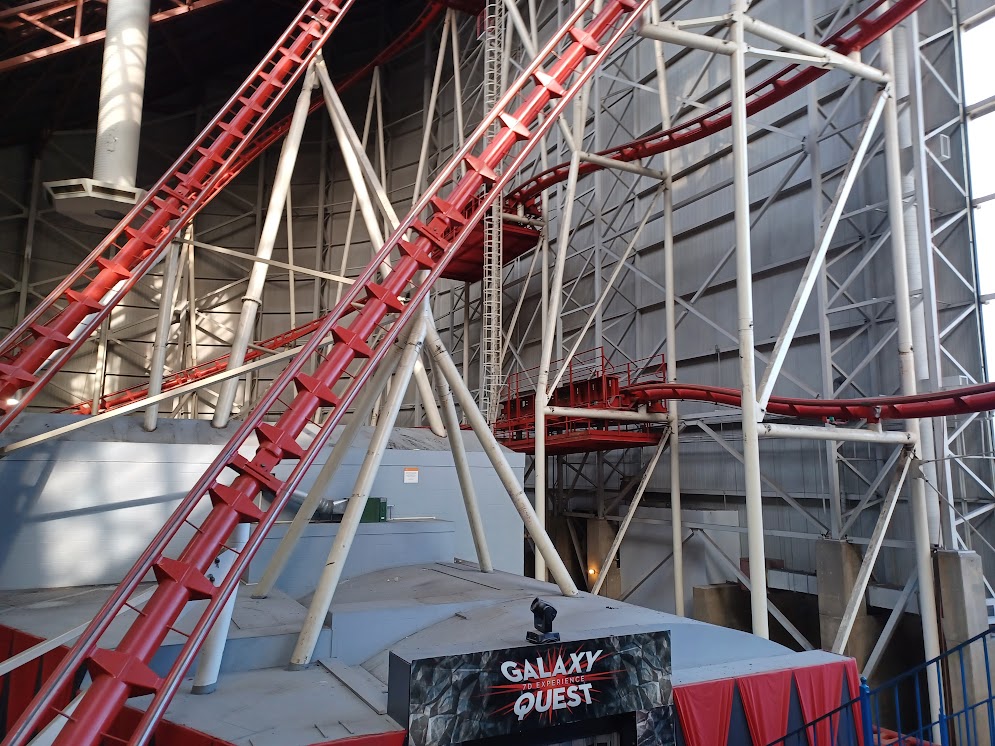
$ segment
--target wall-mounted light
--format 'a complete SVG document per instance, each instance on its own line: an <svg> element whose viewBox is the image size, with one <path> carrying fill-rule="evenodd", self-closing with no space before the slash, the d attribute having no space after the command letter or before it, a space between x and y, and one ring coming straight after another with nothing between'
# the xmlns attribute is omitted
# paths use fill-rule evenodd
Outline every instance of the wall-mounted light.
<svg viewBox="0 0 995 746"><path fill-rule="evenodd" d="M592 567L588 570L589 575L592 577L596 576L598 572L596 568Z"/></svg>

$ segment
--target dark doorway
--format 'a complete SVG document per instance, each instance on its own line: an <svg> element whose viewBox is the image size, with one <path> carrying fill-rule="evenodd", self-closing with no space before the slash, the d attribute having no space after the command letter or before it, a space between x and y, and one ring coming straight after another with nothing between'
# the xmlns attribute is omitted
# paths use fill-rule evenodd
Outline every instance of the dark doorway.
<svg viewBox="0 0 995 746"><path fill-rule="evenodd" d="M463 746L635 746L635 716L631 713L608 718L604 718L550 727L522 733L463 742Z"/></svg>

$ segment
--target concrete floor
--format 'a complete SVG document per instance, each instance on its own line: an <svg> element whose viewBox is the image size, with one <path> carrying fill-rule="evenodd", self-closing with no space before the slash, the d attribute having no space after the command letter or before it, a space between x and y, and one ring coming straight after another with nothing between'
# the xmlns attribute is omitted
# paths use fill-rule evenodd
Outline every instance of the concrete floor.
<svg viewBox="0 0 995 746"><path fill-rule="evenodd" d="M570 599L561 596L553 585L506 573L481 574L474 566L462 563L428 563L372 572L341 583L313 667L292 673L284 669L304 617L307 599L296 600L278 592L264 601L250 600L247 585L239 595L218 690L207 696L193 696L189 677L167 711L166 719L242 746L300 746L402 729L386 715L389 651L409 659L522 646L532 625L531 600L539 596L559 609L554 627L566 641L670 629L672 636L672 681L675 685L838 661L838 657L824 652L794 653L778 644L743 633L584 593ZM0 623L40 636L52 637L88 620L111 590L107 587L0 593ZM172 632L152 665L162 672L183 637ZM123 631L125 619L119 619L103 644L112 646ZM149 698L137 698L129 703L140 708Z"/></svg>

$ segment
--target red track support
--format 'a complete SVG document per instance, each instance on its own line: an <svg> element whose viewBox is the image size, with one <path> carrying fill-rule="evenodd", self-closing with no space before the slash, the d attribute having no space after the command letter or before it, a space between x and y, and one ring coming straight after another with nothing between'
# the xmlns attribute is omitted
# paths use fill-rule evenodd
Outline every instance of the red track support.
<svg viewBox="0 0 995 746"><path fill-rule="evenodd" d="M84 342L118 302L152 266L179 230L207 201L241 153L304 70L355 0L310 0L274 47L196 140L165 175L97 247L63 282L0 343L0 431L7 427Z"/></svg>
<svg viewBox="0 0 995 746"><path fill-rule="evenodd" d="M33 730L50 717L54 694L82 663L88 666L94 681L56 743L86 746L97 742L130 696L151 690L156 694L130 742L143 744L150 736L210 628L247 565L292 492L351 403L445 267L494 200L487 195L467 218L462 210L487 183L497 186L486 193L496 196L526 160L530 151L651 0L609 0L586 26L579 27L596 0L584 0L577 8L453 158L339 303L302 348L170 518L34 700L5 743L25 744ZM210 594L211 598L167 678L159 680L147 665L188 601ZM114 651L98 647L101 636L150 570L155 570L158 587ZM239 521L258 524L219 589L208 589L204 574ZM214 506L175 561L164 556L165 550L205 497ZM264 417L277 406L280 394L293 383L299 393L271 427L259 427ZM308 444L297 441L320 407L332 410L318 434ZM304 365L332 337L336 340L311 377L303 373ZM379 266L395 250L401 252L392 272L378 284ZM254 431L260 446L251 460L238 455L240 448ZM284 460L297 461L286 481L274 476L274 469ZM470 167L444 199L440 196L464 163ZM480 153L488 129L499 117L503 126ZM271 502L265 512L257 508L253 500L264 491ZM428 278L416 286L411 284L419 270L428 270ZM411 293L407 304L389 302Z"/></svg>

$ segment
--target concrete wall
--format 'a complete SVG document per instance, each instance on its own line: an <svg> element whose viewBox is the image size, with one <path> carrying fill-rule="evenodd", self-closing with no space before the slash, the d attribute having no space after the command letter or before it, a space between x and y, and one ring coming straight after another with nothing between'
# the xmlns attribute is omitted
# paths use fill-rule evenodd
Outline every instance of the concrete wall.
<svg viewBox="0 0 995 746"><path fill-rule="evenodd" d="M675 612L673 563L669 561L656 571L633 592L632 588L672 552L670 517L672 512L668 508L640 507L620 547L622 598L628 602L671 613ZM700 537L693 537L684 544L685 612L688 617L694 617L693 588L736 580L727 568L711 554ZM739 517L735 511L685 511L683 513L685 522L703 522L739 527ZM739 558L739 538L736 532L710 531L709 535L720 545L725 553L737 563ZM685 538L690 533L685 529Z"/></svg>
<svg viewBox="0 0 995 746"><path fill-rule="evenodd" d="M230 431L214 431L207 422L164 420L156 433L146 433L134 418L123 418L72 433L69 437L14 452L0 462L0 482L4 499L0 501L0 590L116 582L131 565L229 437ZM387 497L395 517L427 516L450 522L455 530L449 558L475 559L457 479L446 442L423 430L397 431L373 486L373 496ZM472 434L463 434L495 567L521 574L523 561L522 522ZM334 499L349 497L371 433L368 428L351 444L343 468L325 496ZM69 416L28 415L5 435L5 443L64 422ZM328 455L322 453L301 488L305 492ZM418 468L418 484L404 484L404 468ZM507 453L521 479L524 456ZM194 514L201 517L209 506L205 499Z"/></svg>

